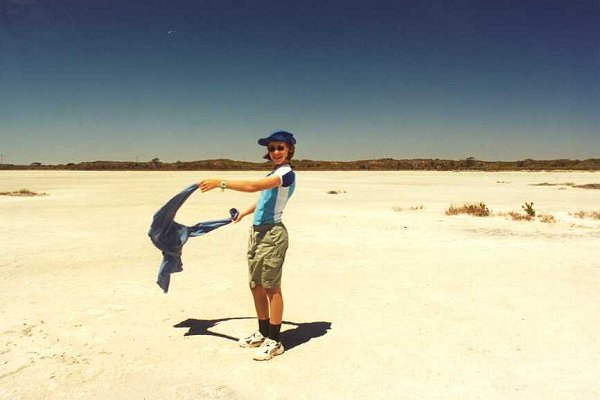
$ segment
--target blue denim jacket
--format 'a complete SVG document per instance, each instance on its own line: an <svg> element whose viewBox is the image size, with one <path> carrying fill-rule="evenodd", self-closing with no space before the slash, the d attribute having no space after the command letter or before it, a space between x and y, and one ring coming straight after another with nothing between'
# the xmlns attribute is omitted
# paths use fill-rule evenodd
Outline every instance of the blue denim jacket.
<svg viewBox="0 0 600 400"><path fill-rule="evenodd" d="M153 220L148 234L152 242L158 249L162 251L163 259L159 269L157 283L167 294L169 286L171 273L181 272L183 270L181 258L182 249L189 237L193 237L200 236L222 226L229 224L237 217L238 211L234 208L230 209L230 218L201 222L190 227L178 223L174 221L175 215L181 206L198 187L195 183L188 187L171 199L154 214Z"/></svg>

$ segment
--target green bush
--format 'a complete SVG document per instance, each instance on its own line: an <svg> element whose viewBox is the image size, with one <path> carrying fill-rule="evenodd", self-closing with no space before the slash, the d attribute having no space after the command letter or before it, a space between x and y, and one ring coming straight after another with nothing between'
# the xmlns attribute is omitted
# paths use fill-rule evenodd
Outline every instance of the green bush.
<svg viewBox="0 0 600 400"><path fill-rule="evenodd" d="M522 207L522 208L528 216L532 217L532 218L536 216L536 213L533 207L534 203L532 202L528 203L526 202Z"/></svg>

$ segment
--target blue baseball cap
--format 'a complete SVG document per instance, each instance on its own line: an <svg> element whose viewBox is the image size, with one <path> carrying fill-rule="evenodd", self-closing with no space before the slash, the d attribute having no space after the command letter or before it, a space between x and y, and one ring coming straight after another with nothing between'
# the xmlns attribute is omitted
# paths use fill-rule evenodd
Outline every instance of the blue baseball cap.
<svg viewBox="0 0 600 400"><path fill-rule="evenodd" d="M274 132L267 138L262 138L258 140L258 144L263 146L267 146L270 142L285 142L295 146L296 140L292 133L282 130L278 130Z"/></svg>

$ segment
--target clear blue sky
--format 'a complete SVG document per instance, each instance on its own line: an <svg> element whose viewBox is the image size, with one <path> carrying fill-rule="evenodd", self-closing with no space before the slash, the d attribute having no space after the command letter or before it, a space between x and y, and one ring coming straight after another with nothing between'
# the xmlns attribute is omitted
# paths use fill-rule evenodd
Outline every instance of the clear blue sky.
<svg viewBox="0 0 600 400"><path fill-rule="evenodd" d="M342 1L122 0L0 0L0 152L5 163L60 163L99 160L148 160L157 157L166 162L219 158L260 161L262 153L255 140L278 128L288 129L298 136L297 159L348 160L389 157L503 160L600 157L600 0L525 1L479 0Z"/></svg>

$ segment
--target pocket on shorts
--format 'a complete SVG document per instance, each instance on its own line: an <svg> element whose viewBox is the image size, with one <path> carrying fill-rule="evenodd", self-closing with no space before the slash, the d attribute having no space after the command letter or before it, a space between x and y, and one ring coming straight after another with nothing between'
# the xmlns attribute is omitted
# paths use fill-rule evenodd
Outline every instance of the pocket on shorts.
<svg viewBox="0 0 600 400"><path fill-rule="evenodd" d="M268 236L267 241L271 244L276 247L285 247L287 250L288 244L288 235L287 231L285 227L281 225L276 225L267 232Z"/></svg>
<svg viewBox="0 0 600 400"><path fill-rule="evenodd" d="M263 259L265 265L271 268L278 268L283 264L288 247L288 239L287 232L283 226L276 226L268 231L268 237L265 237L265 241L268 246L268 249L264 255Z"/></svg>

